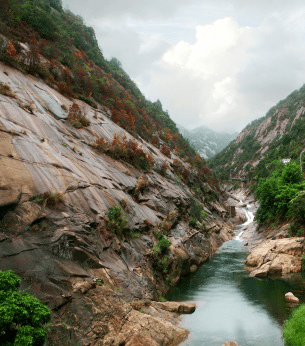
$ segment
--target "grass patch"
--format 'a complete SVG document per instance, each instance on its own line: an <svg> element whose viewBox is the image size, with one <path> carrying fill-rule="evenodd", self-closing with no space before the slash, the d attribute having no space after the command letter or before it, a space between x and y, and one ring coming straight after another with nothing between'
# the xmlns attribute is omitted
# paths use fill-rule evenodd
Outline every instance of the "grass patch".
<svg viewBox="0 0 305 346"><path fill-rule="evenodd" d="M286 321L283 332L283 336L287 346L304 346L305 344L305 305L301 305L298 309L296 309L292 315L292 317L287 321Z"/></svg>

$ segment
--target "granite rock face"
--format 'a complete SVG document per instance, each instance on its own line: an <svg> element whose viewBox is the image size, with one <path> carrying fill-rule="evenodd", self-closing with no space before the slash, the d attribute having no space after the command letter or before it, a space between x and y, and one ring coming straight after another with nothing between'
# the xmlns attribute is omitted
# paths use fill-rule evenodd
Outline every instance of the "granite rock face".
<svg viewBox="0 0 305 346"><path fill-rule="evenodd" d="M96 110L79 100L70 100L36 78L25 75L0 63L0 82L9 85L13 96L0 95L0 270L12 269L23 278L23 286L54 310L48 345L176 345L187 336L187 332L176 326L175 321L161 309L154 308L154 316L133 309L130 302L135 299L146 299L155 300L184 275L195 269L212 255L223 242L232 238L233 232L223 220L222 206L216 202L204 204L207 215L204 229L191 228L185 215L193 199L193 195L189 188L181 183L169 168L166 178L154 170L144 174L125 162L115 160L104 154L98 153L93 144L99 137L111 142L115 134L129 139L133 137L109 119L109 110L102 108ZM157 243L156 231L166 225L167 238L171 241L167 273L156 270L152 259L153 244ZM105 226L108 209L116 205L123 205L133 237L119 237ZM76 129L66 121L67 109L76 101L91 123L89 127ZM145 151L150 153L158 165L167 162L169 166L176 157L172 152L171 158L166 157L156 148L142 140L133 138ZM138 191L139 180L145 176L145 189Z"/></svg>
<svg viewBox="0 0 305 346"><path fill-rule="evenodd" d="M246 264L251 276L262 277L268 276L270 274L285 274L297 272L300 272L302 264L301 255L304 251L304 238L300 237L301 238L286 238L274 240L267 240L263 242L254 249L246 259Z"/></svg>
<svg viewBox="0 0 305 346"><path fill-rule="evenodd" d="M289 292L285 294L285 300L289 302L295 303L299 303L299 298L298 298L291 292Z"/></svg>

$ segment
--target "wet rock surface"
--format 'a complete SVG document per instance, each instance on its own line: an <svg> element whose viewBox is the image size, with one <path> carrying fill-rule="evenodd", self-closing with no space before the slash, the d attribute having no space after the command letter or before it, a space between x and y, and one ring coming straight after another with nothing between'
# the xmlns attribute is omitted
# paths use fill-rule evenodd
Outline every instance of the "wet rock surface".
<svg viewBox="0 0 305 346"><path fill-rule="evenodd" d="M153 170L144 174L125 162L115 160L104 154L98 153L92 144L98 137L111 141L115 134L131 139L131 135L115 124L108 118L108 110L101 109L96 110L79 100L69 100L36 78L21 73L0 63L0 81L9 85L15 97L0 96L0 270L12 269L23 278L21 289L27 289L53 310L53 318L47 345L176 345L187 337L187 332L177 326L178 316L182 311L169 312L158 306L149 306L150 314L134 309L131 303L135 299L156 300L183 276L194 270L211 256L223 242L232 238L234 232L226 223L226 212L220 201L205 202L206 221L200 229L191 227L185 214L194 198L193 194L169 169L166 177ZM131 235L119 237L106 227L108 209L116 205L122 205ZM159 241L155 233L162 228L171 242L167 266L164 271L156 269L152 259L153 246ZM67 122L67 110L76 101L91 122L88 128L76 129ZM152 146L139 139L138 144L151 154L157 164L168 163L169 167L175 157L167 158L156 148L149 150ZM139 191L139 180L145 175L145 189Z"/></svg>

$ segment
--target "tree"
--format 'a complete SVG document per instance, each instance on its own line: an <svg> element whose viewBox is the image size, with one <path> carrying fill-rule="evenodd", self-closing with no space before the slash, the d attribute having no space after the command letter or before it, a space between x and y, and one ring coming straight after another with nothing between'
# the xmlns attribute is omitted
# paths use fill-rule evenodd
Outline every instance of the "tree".
<svg viewBox="0 0 305 346"><path fill-rule="evenodd" d="M260 180L260 182L256 190L256 196L260 205L257 212L257 219L260 224L265 222L268 223L286 218L289 216L294 218L294 213L292 209L291 201L299 194L299 192L304 190L303 176L300 167L297 163L293 162L286 166L278 161L271 163L276 167L269 177Z"/></svg>
<svg viewBox="0 0 305 346"><path fill-rule="evenodd" d="M36 298L27 293L18 291L21 281L20 277L16 275L13 271L9 270L7 271L0 271L0 344L6 346L42 346L46 338L47 332L41 327L45 324L50 321L51 316L51 312L49 308L43 304Z"/></svg>
<svg viewBox="0 0 305 346"><path fill-rule="evenodd" d="M48 0L51 7L52 7L58 11L61 12L63 11L62 5L62 1L60 0Z"/></svg>

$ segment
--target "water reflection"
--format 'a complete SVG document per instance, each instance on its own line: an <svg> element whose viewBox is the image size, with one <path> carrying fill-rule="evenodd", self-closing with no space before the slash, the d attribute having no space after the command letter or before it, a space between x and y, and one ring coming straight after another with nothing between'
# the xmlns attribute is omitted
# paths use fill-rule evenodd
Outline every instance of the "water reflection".
<svg viewBox="0 0 305 346"><path fill-rule="evenodd" d="M280 279L274 280L261 280L248 277L248 272L244 271L244 261L247 255L244 248L238 240L233 240L224 244L218 253L208 262L201 266L197 272L183 279L167 298L171 300L182 301L196 301L197 308L194 314L183 317L183 326L191 331L190 338L182 345L197 346L201 345L220 346L224 341L232 339L238 342L243 346L284 346L281 336L281 326L283 322L290 315L290 309L284 301L285 292L296 290L300 285L295 283L295 280L285 281Z"/></svg>

